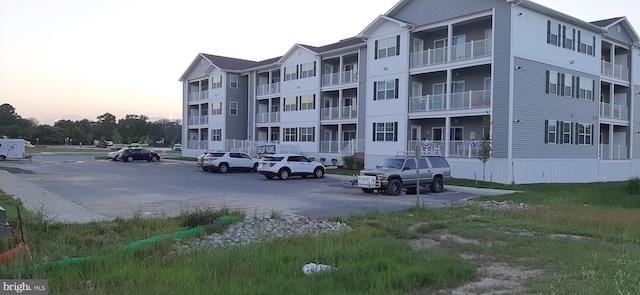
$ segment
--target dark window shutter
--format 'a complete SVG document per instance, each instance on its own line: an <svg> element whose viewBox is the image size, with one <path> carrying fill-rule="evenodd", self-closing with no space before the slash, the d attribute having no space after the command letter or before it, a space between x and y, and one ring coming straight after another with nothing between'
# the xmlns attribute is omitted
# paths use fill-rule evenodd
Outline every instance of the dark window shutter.
<svg viewBox="0 0 640 295"><path fill-rule="evenodd" d="M594 145L595 132L595 128L594 124L591 124L591 145Z"/></svg>
<svg viewBox="0 0 640 295"><path fill-rule="evenodd" d="M397 142L398 140L398 123L396 122L394 122L394 142Z"/></svg>
<svg viewBox="0 0 640 295"><path fill-rule="evenodd" d="M573 28L572 44L572 50L576 51L575 50L576 40L575 36L576 38L576 30L574 29Z"/></svg>
<svg viewBox="0 0 640 295"><path fill-rule="evenodd" d="M550 44L551 42L551 21L547 21L547 43Z"/></svg>
<svg viewBox="0 0 640 295"><path fill-rule="evenodd" d="M547 143L548 143L548 132L549 132L548 128L548 124L549 120L545 120L544 123L545 124L544 127L544 142Z"/></svg>
<svg viewBox="0 0 640 295"><path fill-rule="evenodd" d="M373 141L376 141L376 123L373 123Z"/></svg>
<svg viewBox="0 0 640 295"><path fill-rule="evenodd" d="M591 100L594 101L595 101L596 93L596 82L594 79L592 82L592 96Z"/></svg>
<svg viewBox="0 0 640 295"><path fill-rule="evenodd" d="M580 123L575 123L575 125L574 144L579 144L579 128L578 124Z"/></svg>
<svg viewBox="0 0 640 295"><path fill-rule="evenodd" d="M395 79L395 87L394 91L395 93L395 97L393 98L399 98L399 79Z"/></svg>
<svg viewBox="0 0 640 295"><path fill-rule="evenodd" d="M561 89L559 89L562 82L561 82L562 80L561 79L562 75L559 71L557 74L556 94L559 95L560 95L560 93Z"/></svg>
<svg viewBox="0 0 640 295"><path fill-rule="evenodd" d="M559 136L557 137L560 139L558 143L561 144L565 143L564 142L564 122L562 121L557 122L559 123L560 129L558 131Z"/></svg>
<svg viewBox="0 0 640 295"><path fill-rule="evenodd" d="M591 55L594 56L595 56L596 43L596 39L594 35L592 38L592 43L593 49Z"/></svg>
<svg viewBox="0 0 640 295"><path fill-rule="evenodd" d="M400 55L400 35L397 35L396 38L396 56Z"/></svg>
<svg viewBox="0 0 640 295"><path fill-rule="evenodd" d="M581 31L578 31L577 46L578 52L581 52Z"/></svg>
<svg viewBox="0 0 640 295"><path fill-rule="evenodd" d="M558 38L563 38L562 33L562 27L559 23L558 25ZM561 43L559 39L556 46L561 47L562 45L562 41Z"/></svg>
<svg viewBox="0 0 640 295"><path fill-rule="evenodd" d="M316 63L314 60L313 67L313 75L315 78L316 74Z"/></svg>
<svg viewBox="0 0 640 295"><path fill-rule="evenodd" d="M378 39L377 41L376 39L374 48L375 50L374 55L374 59L378 59Z"/></svg>
<svg viewBox="0 0 640 295"><path fill-rule="evenodd" d="M561 78L559 81L560 90L559 92L560 96L564 96L565 94L565 74L560 74L560 78Z"/></svg>
<svg viewBox="0 0 640 295"><path fill-rule="evenodd" d="M566 48L566 26L562 26L562 47L565 48Z"/></svg>
<svg viewBox="0 0 640 295"><path fill-rule="evenodd" d="M374 81L373 88L374 88L373 93L373 99L374 101L377 100L377 83L379 83Z"/></svg>
<svg viewBox="0 0 640 295"><path fill-rule="evenodd" d="M573 144L574 137L573 135L575 131L574 132L575 128L574 130L574 124L570 122L569 125L570 123L570 144Z"/></svg>
<svg viewBox="0 0 640 295"><path fill-rule="evenodd" d="M300 77L300 69L301 71L300 65L296 65L296 78L299 79Z"/></svg>
<svg viewBox="0 0 640 295"><path fill-rule="evenodd" d="M556 142L554 143L558 144L561 140L562 136L561 138L560 126L561 126L559 121L556 121Z"/></svg>
<svg viewBox="0 0 640 295"><path fill-rule="evenodd" d="M576 77L576 82L575 86L576 85L575 96L576 98L580 98L580 88L579 90L580 84L580 77Z"/></svg>
<svg viewBox="0 0 640 295"><path fill-rule="evenodd" d="M549 87L550 77L550 72L548 69L546 72L546 82L545 91L548 95L550 91Z"/></svg>
<svg viewBox="0 0 640 295"><path fill-rule="evenodd" d="M572 76L572 92L571 97L574 97L577 92L576 87L576 78L578 78L574 76L573 78Z"/></svg>

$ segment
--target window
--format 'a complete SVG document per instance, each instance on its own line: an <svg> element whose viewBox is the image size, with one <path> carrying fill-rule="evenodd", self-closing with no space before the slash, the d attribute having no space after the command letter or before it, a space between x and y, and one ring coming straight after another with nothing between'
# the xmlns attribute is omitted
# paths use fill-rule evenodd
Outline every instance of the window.
<svg viewBox="0 0 640 295"><path fill-rule="evenodd" d="M394 80L380 81L374 82L374 100L394 99L398 99L398 85L399 79Z"/></svg>
<svg viewBox="0 0 640 295"><path fill-rule="evenodd" d="M579 85L578 99L579 98L587 100L594 100L594 87L595 89L594 81L593 79L578 77Z"/></svg>
<svg viewBox="0 0 640 295"><path fill-rule="evenodd" d="M212 89L222 88L222 77L221 75L219 76L212 77Z"/></svg>
<svg viewBox="0 0 640 295"><path fill-rule="evenodd" d="M238 113L238 102L232 101L229 104L229 115L237 115Z"/></svg>
<svg viewBox="0 0 640 295"><path fill-rule="evenodd" d="M546 123L546 139L545 143L554 144L556 143L557 135L557 126L558 122L554 120L547 120Z"/></svg>
<svg viewBox="0 0 640 295"><path fill-rule="evenodd" d="M292 65L294 66L289 66L285 67L284 72L284 81L294 80L298 79L298 65Z"/></svg>
<svg viewBox="0 0 640 295"><path fill-rule="evenodd" d="M559 77L558 72L554 71L547 71L547 86L546 93L554 95L558 95L558 79L559 81L558 75Z"/></svg>
<svg viewBox="0 0 640 295"><path fill-rule="evenodd" d="M398 35L393 37L377 40L375 42L375 59L390 57L399 55L399 48L400 36Z"/></svg>
<svg viewBox="0 0 640 295"><path fill-rule="evenodd" d="M313 110L316 108L315 97L312 93L311 95L304 95L300 97L300 110Z"/></svg>
<svg viewBox="0 0 640 295"><path fill-rule="evenodd" d="M283 128L284 130L284 137L283 141L288 142L293 142L297 141L297 128Z"/></svg>
<svg viewBox="0 0 640 295"><path fill-rule="evenodd" d="M568 30L566 26L563 26L563 33L564 37L563 42L563 47L567 49L573 50L575 47L575 38L576 30L574 29L569 29Z"/></svg>
<svg viewBox="0 0 640 295"><path fill-rule="evenodd" d="M547 24L547 43L552 45L561 46L561 34L560 36L561 29L561 25L558 23L550 21L548 21Z"/></svg>
<svg viewBox="0 0 640 295"><path fill-rule="evenodd" d="M212 110L211 114L214 115L221 115L222 113L222 102L214 102L216 103L212 103Z"/></svg>
<svg viewBox="0 0 640 295"><path fill-rule="evenodd" d="M301 127L300 130L300 141L303 142L312 142L314 141L315 127Z"/></svg>
<svg viewBox="0 0 640 295"><path fill-rule="evenodd" d="M315 77L315 62L310 62L301 65L301 78Z"/></svg>
<svg viewBox="0 0 640 295"><path fill-rule="evenodd" d="M230 75L229 78L229 84L230 88L238 89L238 76L236 75Z"/></svg>
<svg viewBox="0 0 640 295"><path fill-rule="evenodd" d="M562 92L561 94L566 97L574 97L573 89L573 76L568 74L562 74L563 79L562 82Z"/></svg>
<svg viewBox="0 0 640 295"><path fill-rule="evenodd" d="M222 141L222 137L221 135L222 129L212 129L211 132L211 141Z"/></svg>
<svg viewBox="0 0 640 295"><path fill-rule="evenodd" d="M297 97L293 96L295 97L286 97L285 100L285 108L284 110L285 112L290 111L296 111L298 110Z"/></svg>
<svg viewBox="0 0 640 295"><path fill-rule="evenodd" d="M560 125L562 125L562 142L560 143L567 144L571 144L572 142L572 135L571 137L572 129L572 124L569 122L564 122Z"/></svg>
<svg viewBox="0 0 640 295"><path fill-rule="evenodd" d="M589 124L576 123L577 128L577 144L580 145L591 145L592 143L592 134L593 125Z"/></svg>
<svg viewBox="0 0 640 295"><path fill-rule="evenodd" d="M595 56L595 50L594 52L595 42L595 36L589 33L585 32L578 31L578 52L584 53L590 55Z"/></svg>
<svg viewBox="0 0 640 295"><path fill-rule="evenodd" d="M388 122L384 123L373 123L373 141L386 141L390 142L393 141L397 141L397 122Z"/></svg>

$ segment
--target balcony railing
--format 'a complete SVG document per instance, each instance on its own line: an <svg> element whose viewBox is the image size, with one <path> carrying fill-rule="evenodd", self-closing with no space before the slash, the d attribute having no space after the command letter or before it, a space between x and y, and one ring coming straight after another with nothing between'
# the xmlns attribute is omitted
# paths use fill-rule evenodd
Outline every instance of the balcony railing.
<svg viewBox="0 0 640 295"><path fill-rule="evenodd" d="M481 140L465 141L417 141L413 140L408 142L408 149L413 151L416 145L420 146L422 155L438 155L445 156L445 148L448 144L449 149L449 153L448 157L457 158L478 158L483 143ZM491 144L491 142L486 140L487 144Z"/></svg>
<svg viewBox="0 0 640 295"><path fill-rule="evenodd" d="M198 101L207 100L209 96L209 91L207 90L204 91L192 92L188 94L188 100L189 102L194 101Z"/></svg>
<svg viewBox="0 0 640 295"><path fill-rule="evenodd" d="M627 149L627 145L613 145L601 144L600 147L600 159L628 159Z"/></svg>
<svg viewBox="0 0 640 295"><path fill-rule="evenodd" d="M448 58L449 50L451 50L451 62L456 61L480 58L490 56L492 53L492 38L471 41L464 44L424 50L425 51L413 52L411 54L411 68L440 64L449 62Z"/></svg>
<svg viewBox="0 0 640 295"><path fill-rule="evenodd" d="M333 153L345 155L352 155L360 152L364 152L365 146L365 141L362 139L352 139L354 140L342 141L320 141L320 153Z"/></svg>
<svg viewBox="0 0 640 295"><path fill-rule="evenodd" d="M629 69L625 66L617 64L602 60L601 63L601 74L607 76L617 78L623 80L629 80Z"/></svg>
<svg viewBox="0 0 640 295"><path fill-rule="evenodd" d="M335 73L325 74L322 77L322 86L329 86L347 84L354 83L358 83L358 71L353 69L352 71L348 71Z"/></svg>
<svg viewBox="0 0 640 295"><path fill-rule="evenodd" d="M623 120L628 120L628 107L624 105L606 103L602 102L600 104L600 116L606 118L616 119Z"/></svg>
<svg viewBox="0 0 640 295"><path fill-rule="evenodd" d="M355 105L353 106L336 107L326 108L321 108L321 119L324 120L350 119L357 119L357 109Z"/></svg>
<svg viewBox="0 0 640 295"><path fill-rule="evenodd" d="M194 149L207 150L208 148L208 142L205 140L189 140L187 144L187 147L190 149Z"/></svg>
<svg viewBox="0 0 640 295"><path fill-rule="evenodd" d="M280 121L280 113L278 112L263 112L265 113L260 113L256 114L256 123L279 123Z"/></svg>
<svg viewBox="0 0 640 295"><path fill-rule="evenodd" d="M478 90L474 91L470 91L457 93L452 93L450 96L450 101L446 101L446 94L420 96L418 97L411 97L409 109L410 112L423 112L440 111L450 109L466 109L485 108L491 106L490 90Z"/></svg>
<svg viewBox="0 0 640 295"><path fill-rule="evenodd" d="M276 94L280 92L280 83L278 82L274 82L276 83L258 85L257 88L257 94L258 96L265 95Z"/></svg>
<svg viewBox="0 0 640 295"><path fill-rule="evenodd" d="M208 116L206 115L202 115L204 116L192 116L188 118L189 123L187 124L192 125L204 125L208 124Z"/></svg>

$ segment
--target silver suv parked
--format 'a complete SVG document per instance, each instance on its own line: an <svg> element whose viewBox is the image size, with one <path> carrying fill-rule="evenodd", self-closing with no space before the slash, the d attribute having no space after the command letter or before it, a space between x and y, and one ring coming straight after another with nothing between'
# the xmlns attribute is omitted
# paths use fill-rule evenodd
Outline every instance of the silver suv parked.
<svg viewBox="0 0 640 295"><path fill-rule="evenodd" d="M201 167L205 171L216 171L221 173L225 173L232 170L256 171L258 166L259 159L253 158L248 154L239 152L209 152L198 157L197 166Z"/></svg>
<svg viewBox="0 0 640 295"><path fill-rule="evenodd" d="M384 159L375 169L361 171L360 175L354 176L353 180L346 183L348 185L358 187L367 193L373 193L374 191L385 192L389 195L399 195L404 187L408 193L415 194L418 188L418 178L420 179L419 186L424 187L429 186L432 192L442 192L444 188L444 179L451 179L451 170L448 163L445 158L437 156L424 156L417 159L413 156L397 156ZM419 167L419 175L417 172Z"/></svg>

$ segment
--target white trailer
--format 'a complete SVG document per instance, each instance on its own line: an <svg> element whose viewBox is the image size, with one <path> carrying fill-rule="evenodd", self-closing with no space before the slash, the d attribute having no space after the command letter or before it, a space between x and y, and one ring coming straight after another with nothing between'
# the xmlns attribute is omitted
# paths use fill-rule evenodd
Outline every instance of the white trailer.
<svg viewBox="0 0 640 295"><path fill-rule="evenodd" d="M26 157L25 152L25 141L22 139L0 139L0 161L7 159L20 159Z"/></svg>

